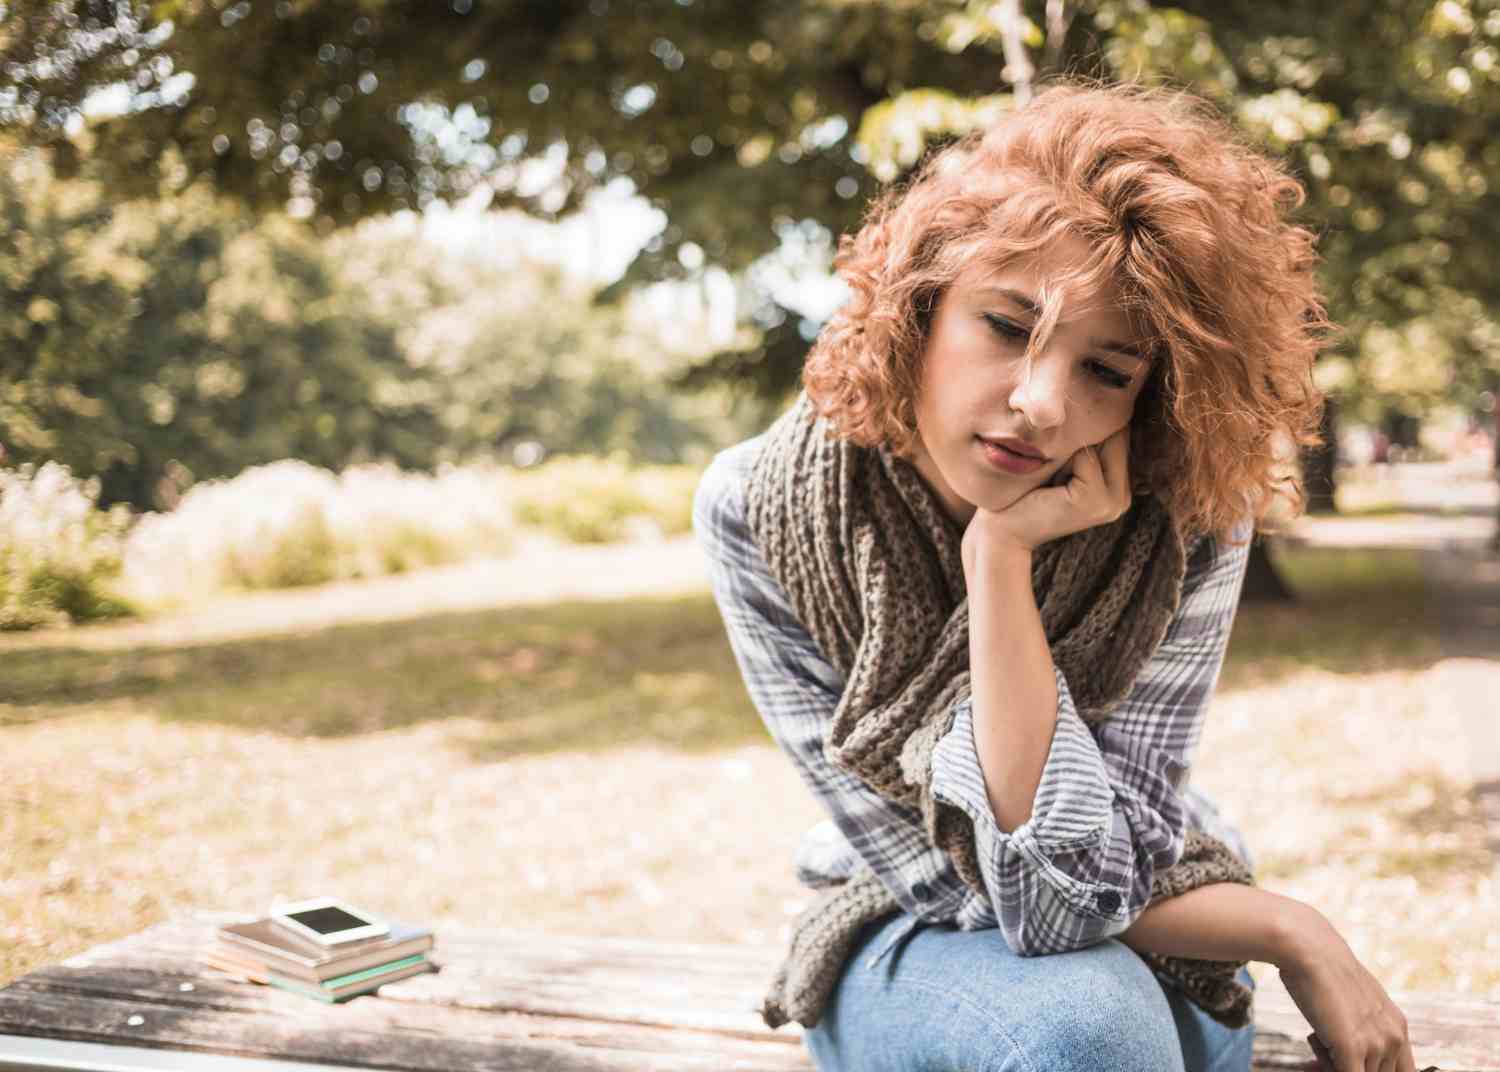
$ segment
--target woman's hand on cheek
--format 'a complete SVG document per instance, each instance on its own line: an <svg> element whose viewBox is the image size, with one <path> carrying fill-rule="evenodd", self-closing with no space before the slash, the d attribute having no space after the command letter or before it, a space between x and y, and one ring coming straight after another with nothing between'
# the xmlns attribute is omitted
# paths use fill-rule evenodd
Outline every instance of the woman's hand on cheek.
<svg viewBox="0 0 1500 1072"><path fill-rule="evenodd" d="M1130 507L1131 495L1128 467L1129 428L1128 424L1096 447L1083 447L1071 457L1072 478L1060 486L1035 488L1001 510L977 509L963 534L962 555L966 573L970 573L978 563L994 554L1030 553L1045 542L1118 519Z"/></svg>

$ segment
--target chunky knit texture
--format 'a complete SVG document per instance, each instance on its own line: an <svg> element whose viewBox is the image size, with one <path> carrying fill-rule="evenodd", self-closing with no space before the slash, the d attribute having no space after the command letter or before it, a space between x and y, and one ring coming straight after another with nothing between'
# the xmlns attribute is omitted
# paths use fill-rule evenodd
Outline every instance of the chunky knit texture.
<svg viewBox="0 0 1500 1072"><path fill-rule="evenodd" d="M834 437L804 394L769 428L746 490L746 521L753 539L807 631L845 681L823 749L830 760L894 802L919 810L929 836L969 887L984 893L971 819L961 810L935 798L930 787L933 749L951 726L954 705L970 693L967 593L961 554L962 530L913 466L883 449L864 448ZM1157 500L1143 495L1120 520L1044 544L1033 556L1033 589L1053 659L1067 681L1079 715L1091 724L1107 718L1161 642L1178 606L1187 561L1181 535ZM821 894L796 922L790 948L762 1008L763 1019L773 1028L790 1020L814 1026L862 926L900 910L894 896L867 870ZM1239 1028L1249 1021L1252 993L1233 977L1242 964L1144 955L1152 970L1223 1023ZM1246 866L1227 845L1207 834L1189 830L1182 860L1153 876L1153 900L1222 881L1254 882Z"/></svg>

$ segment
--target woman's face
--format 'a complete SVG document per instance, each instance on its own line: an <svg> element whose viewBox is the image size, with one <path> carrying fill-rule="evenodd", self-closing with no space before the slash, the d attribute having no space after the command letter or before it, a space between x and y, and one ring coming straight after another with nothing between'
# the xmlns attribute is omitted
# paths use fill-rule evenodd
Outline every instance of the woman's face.
<svg viewBox="0 0 1500 1072"><path fill-rule="evenodd" d="M1052 478L1082 446L1099 444L1128 423L1149 371L1149 360L1135 352L1139 342L1120 306L1117 290L1089 293L1062 292L1062 313L1047 343L1028 365L1022 354L1039 317L1042 282L1082 260L1088 250L1081 239L1070 238L996 273L964 272L942 296L929 324L916 407L918 439L911 460L960 524L966 524L978 507L999 511ZM981 440L1004 440L1045 460L1038 461L986 446Z"/></svg>

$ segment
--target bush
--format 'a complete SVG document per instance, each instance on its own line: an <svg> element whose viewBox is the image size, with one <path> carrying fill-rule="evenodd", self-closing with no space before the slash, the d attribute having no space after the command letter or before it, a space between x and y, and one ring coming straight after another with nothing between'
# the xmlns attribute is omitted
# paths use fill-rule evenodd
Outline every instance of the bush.
<svg viewBox="0 0 1500 1072"><path fill-rule="evenodd" d="M208 482L191 487L173 512L142 516L125 547L124 582L129 590L157 606L169 606L221 589L268 589L314 585L336 580L373 577L455 561L475 554L504 552L510 545L513 524L497 470L478 466L441 470L436 476L403 472L390 465L354 466L339 475L298 461L289 460L248 469L230 480Z"/></svg>
<svg viewBox="0 0 1500 1072"><path fill-rule="evenodd" d="M15 470L0 470L0 630L22 630L123 617L138 613L133 605L112 592L110 582L121 573L121 542L132 521L127 507L119 505L107 512L98 510L99 480L75 481L68 467L49 461L37 469L28 463Z"/></svg>
<svg viewBox="0 0 1500 1072"><path fill-rule="evenodd" d="M640 535L670 536L690 531L693 493L702 471L696 467L681 465L630 466L620 454L607 458L568 457L555 459L533 469L518 471L513 480L515 519L577 543L605 543Z"/></svg>
<svg viewBox="0 0 1500 1072"><path fill-rule="evenodd" d="M293 459L248 469L231 480L209 481L190 487L174 511L141 515L124 543L121 585L127 594L156 609L168 609L220 591L288 588L398 573L513 549L519 524L571 542L602 543L634 537L670 536L690 532L692 499L700 467L665 465L631 466L621 454L608 458L566 457L521 470L485 463L445 467L434 475L403 472L389 464L354 466L338 474Z"/></svg>

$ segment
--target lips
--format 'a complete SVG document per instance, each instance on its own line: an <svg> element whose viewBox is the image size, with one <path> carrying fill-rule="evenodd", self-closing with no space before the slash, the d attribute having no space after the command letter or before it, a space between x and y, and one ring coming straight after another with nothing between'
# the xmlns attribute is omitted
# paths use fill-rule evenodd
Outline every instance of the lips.
<svg viewBox="0 0 1500 1072"><path fill-rule="evenodd" d="M984 437L979 437L983 442L1002 447L1014 454L1043 461L1047 461L1047 456L1036 448L1019 439L1007 437L992 439Z"/></svg>
<svg viewBox="0 0 1500 1072"><path fill-rule="evenodd" d="M975 442L987 464L993 468L1012 475L1026 475L1041 469L1046 463L1046 459L1035 454L1024 454L1005 445L1013 440L990 441L976 436Z"/></svg>

